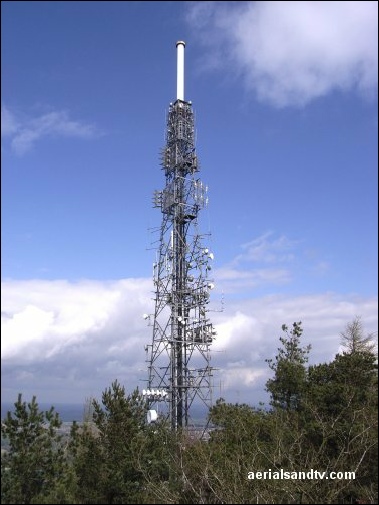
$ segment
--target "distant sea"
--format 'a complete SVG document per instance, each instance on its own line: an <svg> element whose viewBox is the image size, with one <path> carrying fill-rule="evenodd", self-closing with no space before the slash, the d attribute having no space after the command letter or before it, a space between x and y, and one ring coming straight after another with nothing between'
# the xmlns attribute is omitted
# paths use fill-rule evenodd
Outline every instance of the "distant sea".
<svg viewBox="0 0 379 505"><path fill-rule="evenodd" d="M53 405L56 413L57 411L63 423L72 423L73 421L82 422L84 418L84 413L88 411L85 404L47 403L38 402L39 410L44 411L49 410ZM207 410L203 407L192 406L191 413L192 419L196 425L201 426L205 425L207 414ZM3 420L6 416L8 411L14 412L14 402L5 402L1 404L1 419Z"/></svg>
<svg viewBox="0 0 379 505"><path fill-rule="evenodd" d="M50 403L38 403L40 411L44 411L49 410L53 405L55 412L59 412L60 419L64 422L71 422L75 421L79 422L83 421L85 409L84 403L82 404ZM3 420L6 416L8 411L14 412L14 402L5 402L1 404L1 419Z"/></svg>
<svg viewBox="0 0 379 505"><path fill-rule="evenodd" d="M38 402L39 410L44 411L49 410L53 405L55 412L59 413L60 418L66 428L75 420L79 423L83 422L85 418L88 418L88 404L79 404L57 403L55 404ZM200 428L205 426L208 412L207 408L202 405L192 405L190 413L191 417L191 421L190 424ZM14 402L3 402L1 405L1 419L3 420L6 416L8 411L14 412Z"/></svg>

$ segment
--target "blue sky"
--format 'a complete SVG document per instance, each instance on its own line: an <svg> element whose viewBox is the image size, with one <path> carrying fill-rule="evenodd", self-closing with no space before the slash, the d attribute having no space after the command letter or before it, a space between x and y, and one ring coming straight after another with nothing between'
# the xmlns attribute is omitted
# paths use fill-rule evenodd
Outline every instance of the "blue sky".
<svg viewBox="0 0 379 505"><path fill-rule="evenodd" d="M133 389L145 375L144 345L151 340L151 332L140 315L152 307L152 236L149 230L160 225L160 213L152 207L152 192L165 186L158 153L163 145L167 105L176 98L176 40L185 40L185 98L194 104L202 180L209 186L209 207L202 218L203 230L212 232L210 245L215 255L214 321L219 333L212 362L221 369L216 382L226 399L254 402L265 398L264 383L270 374L264 360L276 352L281 325L303 320L305 343L313 343L312 362L330 360L339 349L339 334L354 317L361 316L366 332L377 332L377 129L378 21L377 2L2 2L2 399L13 401L18 393L35 394L42 401L81 401L99 394L115 377ZM222 295L225 310L218 312Z"/></svg>

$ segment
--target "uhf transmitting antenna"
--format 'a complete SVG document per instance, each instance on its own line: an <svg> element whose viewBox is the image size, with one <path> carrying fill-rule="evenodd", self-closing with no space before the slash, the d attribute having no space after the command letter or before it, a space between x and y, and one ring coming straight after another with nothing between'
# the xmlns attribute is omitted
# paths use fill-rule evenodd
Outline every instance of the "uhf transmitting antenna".
<svg viewBox="0 0 379 505"><path fill-rule="evenodd" d="M149 403L148 422L156 421L158 416L167 416L173 430L190 427L194 423L191 414L195 406L211 407L212 395L212 368L210 364L210 347L216 333L208 316L208 305L211 291L214 286L211 277L213 254L205 243L206 235L200 235L198 228L198 215L207 204L207 188L198 177L199 166L195 148L194 115L191 102L184 100L184 42L179 40L176 44L177 50L177 100L170 104L167 117L166 144L162 151L161 165L165 175L165 188L154 192L154 206L161 210L162 216L156 261L153 266L154 295L155 307L154 314L144 316L153 326L152 344L147 346L148 358L148 384L143 393Z"/></svg>

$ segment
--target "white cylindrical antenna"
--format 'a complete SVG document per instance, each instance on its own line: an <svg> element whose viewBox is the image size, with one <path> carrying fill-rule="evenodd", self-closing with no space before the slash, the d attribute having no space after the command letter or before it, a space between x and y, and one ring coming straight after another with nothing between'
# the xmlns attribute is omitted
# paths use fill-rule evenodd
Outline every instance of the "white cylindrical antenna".
<svg viewBox="0 0 379 505"><path fill-rule="evenodd" d="M184 53L185 41L179 41L176 43L177 51L177 100L184 101Z"/></svg>

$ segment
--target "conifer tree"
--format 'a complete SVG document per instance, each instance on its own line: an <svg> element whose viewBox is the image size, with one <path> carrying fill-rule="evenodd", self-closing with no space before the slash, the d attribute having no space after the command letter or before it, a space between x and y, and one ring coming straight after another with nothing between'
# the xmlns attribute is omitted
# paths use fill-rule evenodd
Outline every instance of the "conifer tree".
<svg viewBox="0 0 379 505"><path fill-rule="evenodd" d="M6 455L2 457L1 464L2 477L1 482L1 502L5 504L17 503L21 504L42 503L43 496L48 496L62 478L66 468L64 449L62 442L62 435L57 432L62 424L58 413L52 407L47 411L41 411L34 395L29 404L22 400L22 395L18 394L18 400L14 403L14 412L8 412L6 418L2 422L1 433L8 440L9 450Z"/></svg>
<svg viewBox="0 0 379 505"><path fill-rule="evenodd" d="M266 382L266 389L271 395L271 403L274 408L279 408L289 410L297 410L300 408L302 395L306 386L306 364L308 361L308 356L311 346L301 347L300 341L303 331L301 326L302 322L294 322L291 330L283 323L282 330L287 336L278 338L283 346L278 348L278 353L275 358L266 360L270 368L274 373L274 377Z"/></svg>

